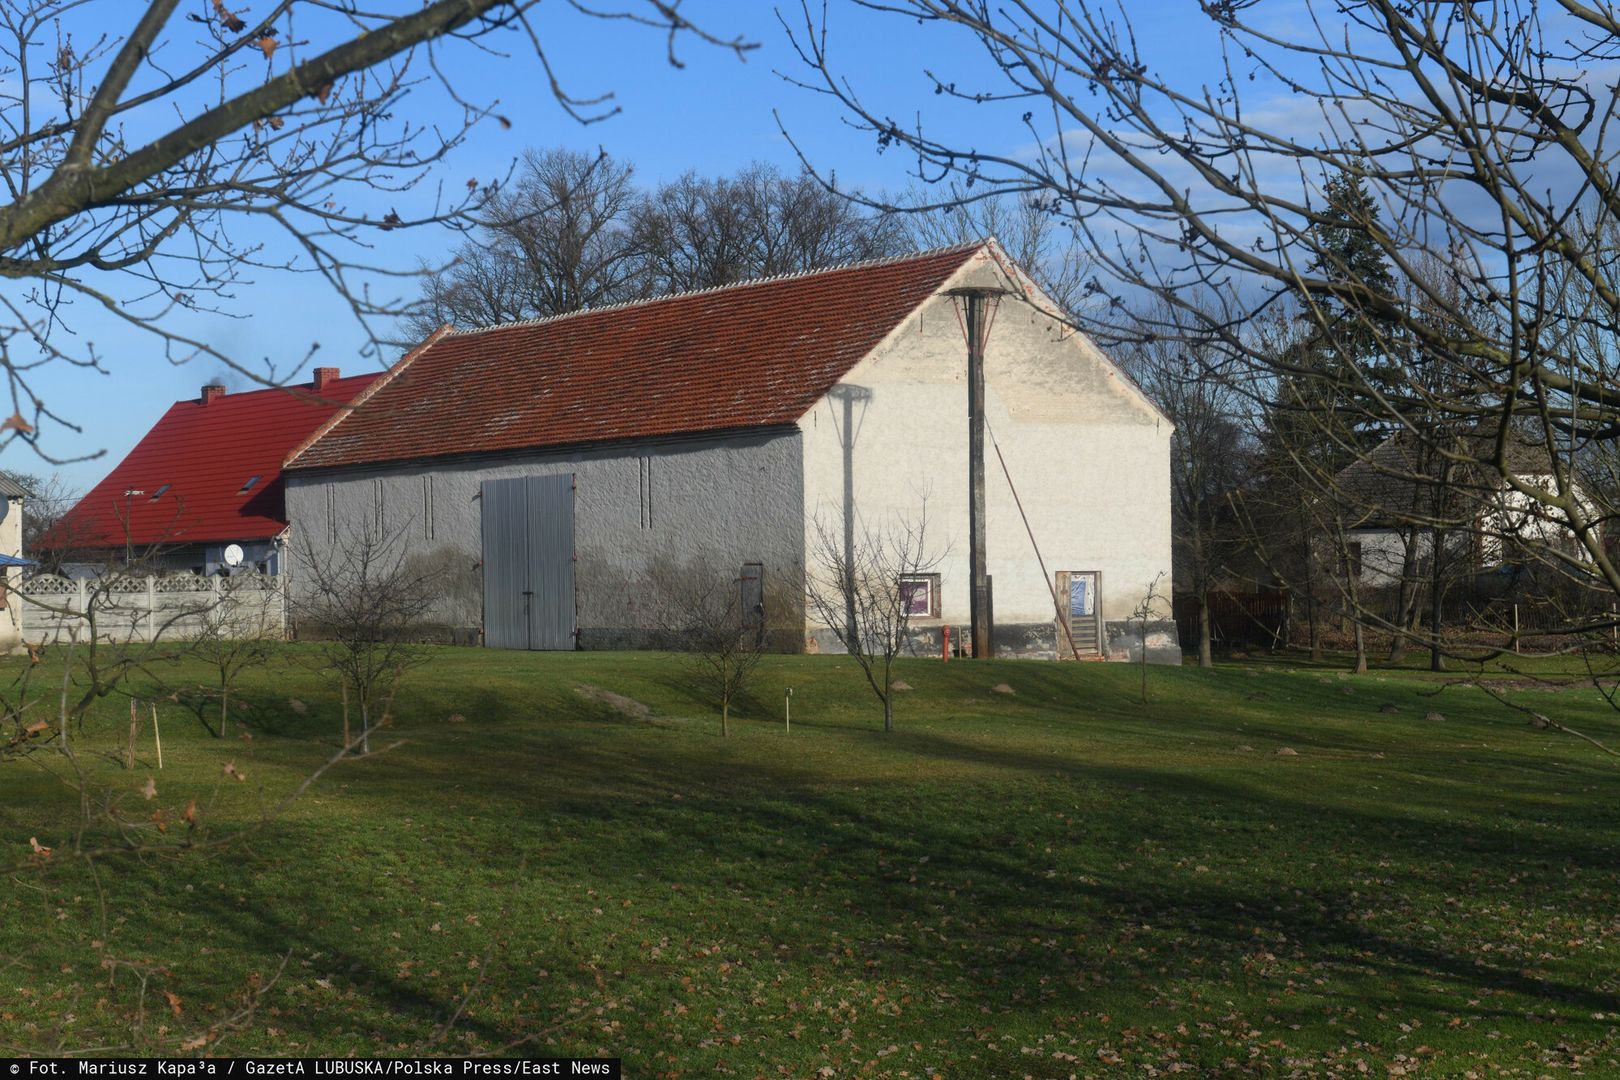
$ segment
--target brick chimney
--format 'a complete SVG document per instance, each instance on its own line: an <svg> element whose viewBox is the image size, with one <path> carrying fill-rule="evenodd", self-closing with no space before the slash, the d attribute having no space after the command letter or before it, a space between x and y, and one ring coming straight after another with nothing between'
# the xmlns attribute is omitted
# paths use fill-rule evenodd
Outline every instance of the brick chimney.
<svg viewBox="0 0 1620 1080"><path fill-rule="evenodd" d="M225 386L218 384L207 384L202 387L199 399L199 403L203 405L207 405L216 399L222 396L226 393Z"/></svg>
<svg viewBox="0 0 1620 1080"><path fill-rule="evenodd" d="M317 392L322 391L340 378L340 369L336 367L318 367L313 370L312 389Z"/></svg>

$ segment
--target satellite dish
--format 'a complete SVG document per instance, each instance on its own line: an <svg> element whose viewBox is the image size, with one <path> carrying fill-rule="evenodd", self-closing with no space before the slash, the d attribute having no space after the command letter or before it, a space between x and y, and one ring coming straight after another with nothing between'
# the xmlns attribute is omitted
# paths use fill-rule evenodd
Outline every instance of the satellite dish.
<svg viewBox="0 0 1620 1080"><path fill-rule="evenodd" d="M244 550L238 545L233 543L227 546L224 551L223 556L225 563L231 567L236 567L242 564L244 557Z"/></svg>

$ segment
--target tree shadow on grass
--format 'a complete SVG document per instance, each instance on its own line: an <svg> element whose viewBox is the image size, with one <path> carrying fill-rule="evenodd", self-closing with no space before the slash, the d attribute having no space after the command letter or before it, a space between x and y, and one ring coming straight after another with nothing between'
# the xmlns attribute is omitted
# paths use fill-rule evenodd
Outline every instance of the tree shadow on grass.
<svg viewBox="0 0 1620 1080"><path fill-rule="evenodd" d="M1436 979L1465 997L1485 987L1509 991L1527 1000L1608 1013L1620 1007L1620 994L1520 968L1502 955L1465 954L1368 925L1374 896L1360 902L1343 886L1290 887L1286 884L1214 882L1189 872L1165 877L1163 867L1135 874L1097 865L1084 881L1046 873L1015 849L1021 821L979 822L1001 830L991 837L969 824L941 825L944 818L908 817L900 830L858 796L799 791L793 799L749 806L754 831L800 840L781 858L843 888L846 918L860 925L870 958L881 958L884 967L926 976L929 942L894 935L896 917L909 912L931 921L954 910L958 922L1004 922L982 935L986 1004L997 1003L1005 987L1019 984L1032 997L1056 970L1087 971L1092 980L1130 988L1153 982L1161 964L1183 974L1202 964L1216 979L1223 970L1242 969L1247 958L1262 950L1362 974L1380 987L1365 992L1372 1001L1411 1007L1429 992L1413 984ZM658 827L667 835L683 833L709 858L751 865L761 858L760 837L713 841L726 809L686 807L680 814L662 814ZM1072 941L1076 933L1125 934L1149 926L1174 929L1161 944L1142 934L1148 955L1133 958L1129 949L1075 952L1018 947L1028 940ZM662 870L701 890L704 877L675 864ZM1473 860L1477 869L1501 871L1502 863L1485 852ZM956 899L942 904L938 890L941 884L956 884ZM1588 916L1601 918L1606 907L1594 896ZM915 872L926 856L924 880Z"/></svg>
<svg viewBox="0 0 1620 1080"><path fill-rule="evenodd" d="M1321 1029L1323 1003L1520 1017L1549 1003L1591 1014L1620 1012L1615 988L1528 966L1518 926L1494 927L1504 909L1533 929L1544 921L1609 919L1617 848L1601 814L1575 835L1528 834L1520 827L1544 811L1535 800L1480 794L1466 821L1440 823L1391 798L1332 803L1307 786L1256 784L1253 761L1240 773L1085 761L1081 745L1046 754L923 729L850 740L916 767L875 781L820 770L791 751L734 759L725 745L638 738L626 729L568 728L506 732L486 744L427 747L370 762L349 781L405 815L467 820L435 856L420 846L390 850L386 828L353 839L379 868L465 859L467 884L444 900L495 896L500 884L473 884L480 861L531 852L529 873L559 896L577 885L636 900L636 938L708 934L770 955L788 980L814 988L869 979L938 988L963 1017L1001 1016L1012 1006L1074 1015L1102 994L1117 1007L1149 1009L1172 986L1231 985L1251 1006L1292 979L1330 981L1263 1009ZM363 996L400 1015L399 1031L430 1029L452 1010L458 995L393 971L380 945L355 943L343 905L317 894L303 907L289 899L217 912L243 953L317 952ZM612 925L618 909L588 916L588 906L549 908L521 931L524 948L567 971L582 927ZM615 994L654 977L628 942L606 960ZM294 860L320 823L301 822L254 842L259 850ZM531 989L535 1016L567 1016L572 992L558 982ZM1547 912L1547 891L1508 884L1511 874L1541 875L1547 889L1563 884L1553 864L1578 875ZM528 1032L474 1012L469 1030L497 1045ZM1472 928L1448 896L1493 909L1489 924ZM797 924L761 922L768 897L798 911ZM529 883L515 882L512 904L541 904ZM522 975L505 967L487 977L503 992ZM839 959L827 943L847 942L854 956ZM1490 989L1508 995L1461 1008ZM327 888L346 888L337 863ZM1576 1034L1606 1029L1580 1019Z"/></svg>

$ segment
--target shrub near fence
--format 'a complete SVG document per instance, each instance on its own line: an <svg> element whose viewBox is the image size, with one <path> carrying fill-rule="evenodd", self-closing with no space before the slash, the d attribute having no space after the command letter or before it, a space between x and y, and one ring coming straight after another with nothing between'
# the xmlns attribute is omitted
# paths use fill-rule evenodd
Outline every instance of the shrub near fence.
<svg viewBox="0 0 1620 1080"><path fill-rule="evenodd" d="M1279 644L1286 624L1288 597L1283 591L1250 594L1212 592L1209 596L1211 638L1216 647L1273 647ZM1181 594L1174 597L1173 608L1182 651L1196 651L1199 634L1199 608L1197 595Z"/></svg>
<svg viewBox="0 0 1620 1080"><path fill-rule="evenodd" d="M226 578L180 573L168 575L112 575L84 580L44 574L25 577L12 593L13 601L21 605L23 639L32 642L86 639L93 620L97 636L105 641L152 641L162 639L190 639L241 626L245 635L285 637L286 607L284 586L280 578L257 573L239 574Z"/></svg>

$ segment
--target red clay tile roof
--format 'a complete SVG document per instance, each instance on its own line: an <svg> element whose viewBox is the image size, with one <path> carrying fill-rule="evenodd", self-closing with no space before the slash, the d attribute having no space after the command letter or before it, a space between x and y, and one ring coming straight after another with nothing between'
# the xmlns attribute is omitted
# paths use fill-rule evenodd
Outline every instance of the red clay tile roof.
<svg viewBox="0 0 1620 1080"><path fill-rule="evenodd" d="M288 463L289 468L329 467L768 426L793 423L984 245L973 244L900 258L755 282L481 330L448 332L403 359L369 394Z"/></svg>
<svg viewBox="0 0 1620 1080"><path fill-rule="evenodd" d="M137 546L265 539L279 535L287 526L280 464L287 454L364 388L379 378L381 372L339 379L326 384L316 398L308 388L280 388L221 395L205 405L194 399L175 403L114 470L77 503L44 540L46 547L89 548L123 548L127 542ZM251 476L260 477L248 492L241 490Z"/></svg>

